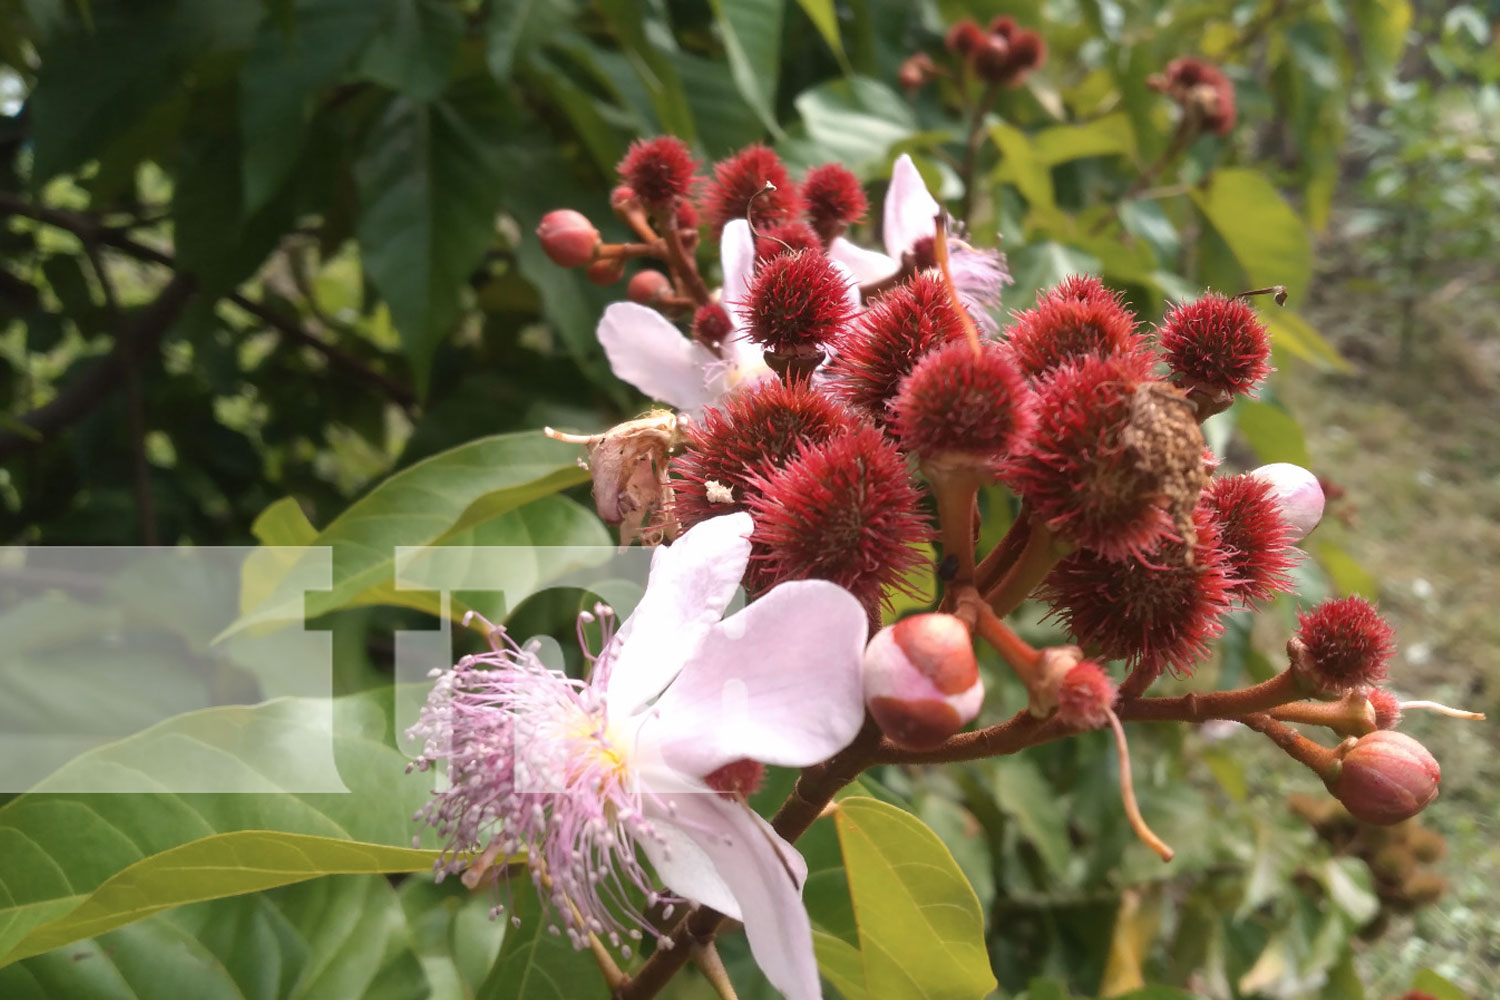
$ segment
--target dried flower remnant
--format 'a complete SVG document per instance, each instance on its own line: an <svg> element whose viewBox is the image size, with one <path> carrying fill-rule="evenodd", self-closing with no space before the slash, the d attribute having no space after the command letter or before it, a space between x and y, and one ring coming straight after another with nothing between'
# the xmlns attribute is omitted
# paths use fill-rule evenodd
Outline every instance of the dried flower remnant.
<svg viewBox="0 0 1500 1000"><path fill-rule="evenodd" d="M680 429L676 413L657 410L640 419L629 421L598 435L572 435L544 427L544 433L556 440L588 446L587 463L593 482L593 497L601 520L620 527L622 547L638 539L644 544L658 544L675 531L670 516L674 491L667 475L668 455L680 442Z"/></svg>

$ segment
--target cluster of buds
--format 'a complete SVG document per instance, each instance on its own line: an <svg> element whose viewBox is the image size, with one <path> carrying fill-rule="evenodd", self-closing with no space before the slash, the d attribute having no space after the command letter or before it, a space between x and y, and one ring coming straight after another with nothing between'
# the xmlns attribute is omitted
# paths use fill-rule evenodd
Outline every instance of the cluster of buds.
<svg viewBox="0 0 1500 1000"><path fill-rule="evenodd" d="M1225 137L1232 131L1237 115L1234 86L1217 67L1197 57L1181 57L1169 63L1164 73L1148 77L1148 85L1168 96L1182 108L1185 122L1195 122L1195 128Z"/></svg>
<svg viewBox="0 0 1500 1000"><path fill-rule="evenodd" d="M817 167L796 184L771 150L755 145L715 165L707 181L677 140L659 139L635 145L620 168L645 247L661 249L666 289L646 308L612 305L599 332L618 373L682 411L663 476L660 452L631 481L656 486L657 526L667 537L723 514L747 511L755 522L745 586L755 596L791 580L830 580L852 593L868 612L873 637L864 656L866 707L898 759L950 760L983 754L993 740L962 731L979 715L984 697L972 643L986 641L1025 685L1028 703L1012 723L1039 738L1110 726L1125 755L1124 721L1238 719L1314 770L1355 817L1385 824L1413 815L1435 797L1440 771L1419 743L1391 730L1403 707L1379 686L1393 649L1389 627L1372 606L1354 597L1305 611L1282 675L1252 687L1179 699L1145 696L1161 674L1189 675L1209 657L1231 611L1257 608L1290 591L1300 543L1323 516L1323 493L1311 472L1285 463L1227 475L1205 445L1201 421L1254 392L1270 372L1270 335L1246 297L1209 293L1171 309L1154 331L1096 277L1074 275L1043 293L1003 329L965 278L976 250L949 237L949 223L905 156L896 163L884 211L887 255L857 247L847 236L869 209L858 181L837 164ZM987 33L960 24L951 43L976 66L991 49L1035 66L1041 51L1033 36L1000 17ZM1043 601L1074 644L1037 649L1022 641L1003 621L1029 598ZM1002 486L1021 501L1006 538L989 553L976 552L981 493ZM925 565L944 591L937 611L881 628L892 594L917 589ZM680 225L699 216L720 245L722 288L710 291ZM699 385L679 402L663 390L662 359L698 370ZM571 227L547 226L544 234L578 262L590 241ZM1128 814L1144 841L1169 856L1136 811L1125 766L1121 782ZM1320 746L1290 724L1328 727L1343 743ZM694 306L686 331L668 321L678 296ZM621 309L636 309L658 325L623 323ZM632 337L651 346L634 357L625 349Z"/></svg>
<svg viewBox="0 0 1500 1000"><path fill-rule="evenodd" d="M1010 16L1000 15L993 18L985 28L969 17L951 25L944 38L944 46L953 64L953 74L962 78L968 74L992 87L1017 87L1046 61L1046 45L1039 33L1019 26ZM907 90L916 90L938 76L951 75L924 52L909 56L900 69L897 81Z"/></svg>

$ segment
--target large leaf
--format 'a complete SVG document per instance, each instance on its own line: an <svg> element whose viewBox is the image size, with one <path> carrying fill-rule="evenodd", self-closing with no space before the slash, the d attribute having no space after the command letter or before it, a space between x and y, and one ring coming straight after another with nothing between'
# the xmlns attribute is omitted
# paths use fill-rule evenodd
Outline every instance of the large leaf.
<svg viewBox="0 0 1500 1000"><path fill-rule="evenodd" d="M842 66L848 71L848 64L839 30L837 14L833 0L798 0L799 5L829 46Z"/></svg>
<svg viewBox="0 0 1500 1000"><path fill-rule="evenodd" d="M447 84L464 30L464 18L461 11L445 0L396 0L385 22L372 40L360 62L359 71L372 80L415 99L429 100L438 96Z"/></svg>
<svg viewBox="0 0 1500 1000"><path fill-rule="evenodd" d="M433 352L460 315L466 281L492 241L503 181L500 138L505 120L501 93L489 79L469 78L431 102L396 96L372 129L355 169L362 206L357 231L365 266L388 305L419 383L425 385Z"/></svg>
<svg viewBox="0 0 1500 1000"><path fill-rule="evenodd" d="M671 57L676 47L669 28L654 19L643 15L642 4L629 0L599 0L597 5L629 56L640 81L645 87L662 132L674 134L691 144L696 138L696 129L682 86Z"/></svg>
<svg viewBox="0 0 1500 1000"><path fill-rule="evenodd" d="M545 911L529 881L518 879L511 883L514 893L509 916L519 917L520 923L507 931L498 959L477 994L477 1000L568 1000L600 994L604 989L598 968L586 957L571 946L566 937L548 932L549 925L555 924L555 916Z"/></svg>
<svg viewBox="0 0 1500 1000"><path fill-rule="evenodd" d="M814 951L821 975L836 988L845 1000L866 1000L868 994L861 952L852 945L826 932L814 930L813 935Z"/></svg>
<svg viewBox="0 0 1500 1000"><path fill-rule="evenodd" d="M733 79L744 101L754 110L768 130L776 137L782 134L774 109L776 84L780 68L780 39L785 0L710 0L729 62Z"/></svg>
<svg viewBox="0 0 1500 1000"><path fill-rule="evenodd" d="M205 1000L260 998L274 1000L315 1000L333 996L355 1000L424 1000L432 995L394 891L382 877L331 877L270 892L189 905L0 969L0 993L13 1000L89 997L93 1000L126 1000L169 995Z"/></svg>
<svg viewBox="0 0 1500 1000"><path fill-rule="evenodd" d="M818 156L839 161L864 179L872 178L885 166L891 147L907 138L917 127L909 104L882 82L860 75L819 85L798 95L795 104Z"/></svg>
<svg viewBox="0 0 1500 1000"><path fill-rule="evenodd" d="M588 479L588 472L578 466L578 446L559 443L533 431L484 438L433 456L391 477L349 508L308 543L311 548L331 548L333 560L331 589L307 593L305 613L310 618L353 603L373 588L394 586L398 546L425 546L439 544L539 498ZM266 561L247 566L245 590L267 596L255 607L242 605L245 614L235 628L261 622L300 620L304 613L300 586L293 571L308 562L303 556L290 563L274 554ZM561 541L542 538L541 543Z"/></svg>
<svg viewBox="0 0 1500 1000"><path fill-rule="evenodd" d="M43 786L44 792L17 797L0 809L0 954L12 960L107 925L113 913L148 913L160 903L220 895L233 878L219 865L183 872L173 885L158 879L148 860L206 837L246 831L270 831L383 845L411 844L413 812L427 799L431 781L405 775L407 758L392 746L389 720L382 703L389 698L389 689L376 695L337 699L281 699L250 708L235 706L193 712L73 760ZM256 790L242 794L88 794L44 789L89 788L120 774L158 776L166 788L194 787L193 780L204 779L206 786ZM269 866L281 881L317 875L317 861L296 862L297 847L261 840L261 853L242 867ZM375 871L403 857L402 866L416 865L417 857L354 846L337 854L331 846L318 857L344 871L358 859ZM309 787L308 769L327 767L330 750L347 793L291 791ZM110 881L135 865L137 873L107 888Z"/></svg>
<svg viewBox="0 0 1500 1000"><path fill-rule="evenodd" d="M879 996L893 1000L908 998L960 1000L985 998L996 986L985 943L983 915L976 896L941 840L915 817L894 806L870 798L850 797L837 803L835 818L859 931L866 984L878 984Z"/></svg>
<svg viewBox="0 0 1500 1000"><path fill-rule="evenodd" d="M1135 136L1128 114L1117 112L1085 123L1058 125L1043 130L1031 138L1037 157L1047 164L1057 164L1076 159L1116 154L1133 155L1136 149Z"/></svg>
<svg viewBox="0 0 1500 1000"><path fill-rule="evenodd" d="M551 33L566 24L573 11L572 0L509 0L489 5L489 14L486 24L486 58L491 71L500 82L507 82L520 62Z"/></svg>
<svg viewBox="0 0 1500 1000"><path fill-rule="evenodd" d="M1259 171L1247 168L1216 170L1206 188L1192 188L1192 198L1231 251L1250 281L1257 286L1285 285L1293 302L1300 302L1311 276L1312 252L1310 236L1306 225L1266 177Z"/></svg>
<svg viewBox="0 0 1500 1000"><path fill-rule="evenodd" d="M1232 408L1236 429L1244 436L1262 463L1286 462L1310 468L1312 464L1301 427L1295 418L1283 409L1269 402L1240 397Z"/></svg>
<svg viewBox="0 0 1500 1000"><path fill-rule="evenodd" d="M1295 312L1278 307L1261 308L1260 314L1272 338L1272 344L1320 368L1348 371L1350 366L1337 351L1314 327Z"/></svg>

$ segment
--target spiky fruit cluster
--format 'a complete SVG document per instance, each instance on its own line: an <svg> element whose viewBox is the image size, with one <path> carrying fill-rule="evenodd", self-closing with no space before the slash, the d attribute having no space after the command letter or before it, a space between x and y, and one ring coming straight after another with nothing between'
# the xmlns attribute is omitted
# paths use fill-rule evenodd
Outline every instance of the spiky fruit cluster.
<svg viewBox="0 0 1500 1000"><path fill-rule="evenodd" d="M1187 388L1226 398L1251 394L1257 384L1270 374L1271 344L1269 334L1252 307L1242 299L1210 293L1196 300L1176 306L1167 315L1157 334L1157 344L1177 382Z"/></svg>
<svg viewBox="0 0 1500 1000"><path fill-rule="evenodd" d="M945 36L945 45L952 52L961 56L967 57L986 42L986 33L982 27L971 18L964 18L950 27Z"/></svg>
<svg viewBox="0 0 1500 1000"><path fill-rule="evenodd" d="M718 407L706 410L703 419L688 427L683 454L671 461L675 488L674 513L684 531L705 519L746 509L751 476L769 471L797 455L799 446L820 443L852 429L857 423L853 414L836 401L812 389L804 382L787 383L768 380L728 396Z"/></svg>
<svg viewBox="0 0 1500 1000"><path fill-rule="evenodd" d="M931 530L922 511L921 498L908 473L905 458L877 428L866 425L815 445L799 445L799 455L778 469L750 477L748 503L756 524L747 588L759 591L790 579L826 579L845 587L872 610L880 605L886 588L897 585L926 558L918 546L931 539Z"/></svg>
<svg viewBox="0 0 1500 1000"><path fill-rule="evenodd" d="M1364 693L1374 712L1377 729L1394 729L1401 722L1403 711L1399 698L1388 689L1379 686L1367 689Z"/></svg>
<svg viewBox="0 0 1500 1000"><path fill-rule="evenodd" d="M1018 27L1012 18L1003 15L995 17L990 23L988 36L966 54L976 75L985 81L1005 86L1018 86L1030 72L1041 66L1046 56L1046 46L1038 33Z"/></svg>
<svg viewBox="0 0 1500 1000"><path fill-rule="evenodd" d="M837 391L855 407L879 423L888 418L887 405L921 356L965 335L963 324L940 277L932 273L921 273L875 300L837 344L838 354L830 368Z"/></svg>
<svg viewBox="0 0 1500 1000"><path fill-rule="evenodd" d="M757 260L765 260L781 254L803 251L820 254L823 250L823 242L810 225L800 221L792 220L775 225L757 234L755 245Z"/></svg>
<svg viewBox="0 0 1500 1000"><path fill-rule="evenodd" d="M726 310L722 305L712 303L700 307L696 310L692 322L691 331L695 339L708 346L716 346L722 344L733 331L733 324Z"/></svg>
<svg viewBox="0 0 1500 1000"><path fill-rule="evenodd" d="M926 462L961 461L981 467L995 467L1024 443L1033 423L1031 391L1005 346L988 341L975 345L966 340L954 340L922 357L900 386L892 406L891 428L905 450Z"/></svg>
<svg viewBox="0 0 1500 1000"><path fill-rule="evenodd" d="M1268 600L1290 588L1289 570L1295 565L1295 552L1291 544L1292 531L1268 482L1249 473L1211 479L1200 500L1218 529L1221 548L1230 577L1233 598L1247 606Z"/></svg>
<svg viewBox="0 0 1500 1000"><path fill-rule="evenodd" d="M830 163L810 169L803 180L801 192L807 220L825 244L840 235L850 226L863 221L868 210L868 201L862 186L853 173L840 164Z"/></svg>
<svg viewBox="0 0 1500 1000"><path fill-rule="evenodd" d="M1136 317L1098 279L1090 276L1073 276L1039 296L1036 306L1016 315L1008 336L1019 366L1032 379L1042 379L1066 363L1087 358L1110 358L1140 355L1144 342L1136 331Z"/></svg>
<svg viewBox="0 0 1500 1000"><path fill-rule="evenodd" d="M703 204L715 239L731 220L749 218L756 228L765 228L797 217L801 211L801 200L780 159L773 150L754 143L715 165L713 178L709 181ZM767 182L775 189L767 190Z"/></svg>
<svg viewBox="0 0 1500 1000"><path fill-rule="evenodd" d="M846 274L819 251L798 251L778 255L764 262L750 284L742 310L751 339L773 353L790 357L804 357L816 352L821 345L835 341L853 317Z"/></svg>
<svg viewBox="0 0 1500 1000"><path fill-rule="evenodd" d="M1085 660L1073 665L1060 678L1056 697L1058 718L1066 725L1079 729L1097 729L1107 724L1109 711L1114 703L1117 692L1114 683L1096 662Z"/></svg>
<svg viewBox="0 0 1500 1000"><path fill-rule="evenodd" d="M649 139L637 140L632 144L617 168L623 182L641 202L654 210L661 210L692 195L698 163L682 141L673 136L660 136Z"/></svg>
<svg viewBox="0 0 1500 1000"><path fill-rule="evenodd" d="M1131 356L1111 359L1087 358L1060 368L1037 387L1035 428L1030 445L1008 468L1005 479L1025 500L1034 514L1064 539L1109 559L1120 559L1145 552L1174 529L1191 543L1194 528L1191 515L1206 480L1203 439L1194 412L1177 391L1148 377L1148 360Z"/></svg>
<svg viewBox="0 0 1500 1000"><path fill-rule="evenodd" d="M928 749L941 743L977 716L983 702L984 690L968 629L954 615L944 614L915 615L880 630L869 642L860 668L867 707L884 734L896 744L913 749Z"/></svg>
<svg viewBox="0 0 1500 1000"><path fill-rule="evenodd" d="M1378 825L1392 825L1410 818L1423 810L1438 794L1441 771L1437 762L1422 744L1404 734L1383 729L1364 736L1342 757L1336 775L1328 783L1329 790L1358 819Z"/></svg>
<svg viewBox="0 0 1500 1000"><path fill-rule="evenodd" d="M1166 670L1189 673L1195 664L1209 655L1209 643L1223 632L1222 618L1230 608L1231 582L1218 548L1219 541L1213 522L1201 511L1195 516L1197 540L1187 558L1183 542L1169 540L1135 558L1112 560L1085 549L1063 559L1044 582L1043 596L1081 645L1100 652L1104 659L1123 659L1152 677Z"/></svg>
<svg viewBox="0 0 1500 1000"><path fill-rule="evenodd" d="M1237 118L1236 98L1233 85L1215 65L1194 57L1181 57L1168 64L1164 74L1150 78L1150 85L1165 93L1183 107L1185 113L1198 116L1202 127L1221 136L1229 135Z"/></svg>
<svg viewBox="0 0 1500 1000"><path fill-rule="evenodd" d="M1326 602L1299 615L1297 631L1290 649L1294 666L1321 691L1342 692L1376 684L1386 677L1386 665L1395 652L1393 628L1368 601L1356 595Z"/></svg>

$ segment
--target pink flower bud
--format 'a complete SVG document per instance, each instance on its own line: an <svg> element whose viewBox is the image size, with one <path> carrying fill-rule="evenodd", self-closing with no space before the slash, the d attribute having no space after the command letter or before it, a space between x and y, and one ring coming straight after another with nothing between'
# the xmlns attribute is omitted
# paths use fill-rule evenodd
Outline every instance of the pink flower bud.
<svg viewBox="0 0 1500 1000"><path fill-rule="evenodd" d="M601 239L599 232L585 215L570 209L559 209L548 213L542 217L536 233L544 250L552 261L562 267L580 267L590 264Z"/></svg>
<svg viewBox="0 0 1500 1000"><path fill-rule="evenodd" d="M1306 469L1290 463L1272 463L1253 470L1250 474L1271 484L1274 498L1293 532L1288 540L1294 544L1309 535L1322 519L1324 508L1324 493L1316 477Z"/></svg>
<svg viewBox="0 0 1500 1000"><path fill-rule="evenodd" d="M645 269L633 275L627 285L626 295L630 301L645 305L653 305L672 294L671 281L662 272L652 269Z"/></svg>
<svg viewBox="0 0 1500 1000"><path fill-rule="evenodd" d="M1416 815L1437 796L1440 777L1440 766L1423 745L1405 734L1387 730L1379 730L1360 738L1343 757L1337 775L1329 784L1330 790L1357 819L1380 825L1393 825Z"/></svg>
<svg viewBox="0 0 1500 1000"><path fill-rule="evenodd" d="M984 692L968 629L953 615L935 613L912 616L882 630L868 643L862 665L865 699L872 716L888 738L904 747L921 750L935 747L976 717L983 703Z"/></svg>

